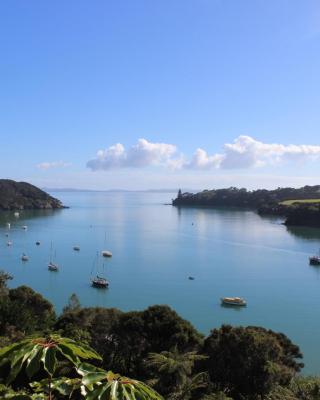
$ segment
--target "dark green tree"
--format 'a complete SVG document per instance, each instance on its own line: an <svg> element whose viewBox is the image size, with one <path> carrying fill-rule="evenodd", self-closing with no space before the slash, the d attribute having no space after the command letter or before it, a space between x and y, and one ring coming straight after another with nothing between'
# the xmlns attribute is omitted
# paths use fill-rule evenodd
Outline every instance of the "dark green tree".
<svg viewBox="0 0 320 400"><path fill-rule="evenodd" d="M204 342L203 353L209 357L202 365L208 372L212 382L219 385L221 389L227 388L235 399L240 399L242 395L251 398L258 395L263 396L271 390L277 383L288 384L296 372L300 370L301 366L295 359L300 358L301 354L295 346L287 339L263 328L249 327L235 327L223 325L220 329L214 329Z"/></svg>
<svg viewBox="0 0 320 400"><path fill-rule="evenodd" d="M8 326L14 326L16 330L22 332L27 335L32 333L39 332L49 329L51 329L56 317L54 310L53 305L41 295L30 288L25 286L21 286L17 288L9 290L8 300L1 316L0 327L0 333L5 333Z"/></svg>
<svg viewBox="0 0 320 400"><path fill-rule="evenodd" d="M74 292L70 297L68 301L68 303L63 309L63 313L65 313L73 311L77 311L81 309L81 305L78 297Z"/></svg>
<svg viewBox="0 0 320 400"><path fill-rule="evenodd" d="M0 270L0 302L2 298L8 295L8 290L7 283L8 281L13 279L13 277L9 274L2 270Z"/></svg>

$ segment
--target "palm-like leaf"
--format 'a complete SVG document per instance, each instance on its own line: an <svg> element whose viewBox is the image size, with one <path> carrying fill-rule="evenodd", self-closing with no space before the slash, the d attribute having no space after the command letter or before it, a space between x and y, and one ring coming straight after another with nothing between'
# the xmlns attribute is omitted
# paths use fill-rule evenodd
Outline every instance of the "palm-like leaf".
<svg viewBox="0 0 320 400"><path fill-rule="evenodd" d="M172 375L176 377L176 382L177 386L184 385L186 382L187 378L192 372L193 367L195 362L204 359L208 357L200 355L195 352L179 353L175 348L172 352L164 351L160 353L150 353L148 357L147 362L150 366L154 368L161 374L168 375Z"/></svg>
<svg viewBox="0 0 320 400"><path fill-rule="evenodd" d="M88 364L83 363L77 368L77 372L83 377L82 380L83 385L88 389L87 393L85 397L88 400L164 400L161 396L151 388L142 382L125 377L123 377L110 371L108 372Z"/></svg>
<svg viewBox="0 0 320 400"><path fill-rule="evenodd" d="M189 399L193 391L194 391L201 388L207 387L208 385L209 378L207 373L202 372L195 375L190 378L188 378L184 385L176 392L174 393L170 396L170 400L182 400Z"/></svg>

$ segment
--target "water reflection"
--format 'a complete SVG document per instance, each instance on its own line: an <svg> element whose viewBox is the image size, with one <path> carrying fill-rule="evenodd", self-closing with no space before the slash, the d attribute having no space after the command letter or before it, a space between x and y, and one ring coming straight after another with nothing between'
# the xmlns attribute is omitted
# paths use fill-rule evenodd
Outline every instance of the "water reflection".
<svg viewBox="0 0 320 400"><path fill-rule="evenodd" d="M13 225L20 225L21 221L31 220L39 218L50 217L55 216L53 215L58 215L65 209L44 209L42 210L20 210L19 212L19 216L17 217L13 214L17 211L1 211L0 214L0 225L3 225L7 223L11 223Z"/></svg>
<svg viewBox="0 0 320 400"><path fill-rule="evenodd" d="M296 227L290 226L286 226L286 229L288 233L294 236L305 239L319 239L320 241L320 228L304 227L294 226Z"/></svg>

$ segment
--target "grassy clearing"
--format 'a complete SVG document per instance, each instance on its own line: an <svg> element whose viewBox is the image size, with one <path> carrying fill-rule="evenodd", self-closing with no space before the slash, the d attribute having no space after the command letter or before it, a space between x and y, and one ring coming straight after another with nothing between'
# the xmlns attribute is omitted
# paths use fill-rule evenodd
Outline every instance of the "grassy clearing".
<svg viewBox="0 0 320 400"><path fill-rule="evenodd" d="M305 204L320 203L320 198L318 199L303 199L289 200L283 201L278 204L280 204L288 206L298 203L301 204Z"/></svg>

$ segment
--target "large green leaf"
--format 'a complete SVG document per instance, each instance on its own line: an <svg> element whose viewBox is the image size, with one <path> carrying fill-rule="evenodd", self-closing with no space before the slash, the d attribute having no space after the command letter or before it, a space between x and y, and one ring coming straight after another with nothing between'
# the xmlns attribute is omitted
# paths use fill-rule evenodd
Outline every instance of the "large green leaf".
<svg viewBox="0 0 320 400"><path fill-rule="evenodd" d="M30 378L38 372L40 368L40 361L42 356L43 350L43 348L39 348L39 346L36 346L30 354L27 360L26 372L29 378Z"/></svg>
<svg viewBox="0 0 320 400"><path fill-rule="evenodd" d="M8 383L13 382L21 371L25 369L29 379L40 370L41 365L50 376L53 376L56 369L57 361L57 351L60 357L68 360L74 365L78 365L81 359L102 359L93 349L88 346L79 344L72 340L67 338L63 338L57 335L51 335L45 338L39 337L32 337L24 340L20 343L8 346L0 350L0 365L11 363L10 375L6 378Z"/></svg>
<svg viewBox="0 0 320 400"><path fill-rule="evenodd" d="M43 362L44 368L51 377L54 374L56 366L57 361L56 358L56 349L53 347L48 347L50 348L45 348L43 351L43 356L42 354L41 361Z"/></svg>
<svg viewBox="0 0 320 400"><path fill-rule="evenodd" d="M82 343L80 344L68 338L64 338L63 343L64 345L69 347L73 352L76 355L81 358L86 359L95 359L100 360L102 359L100 355L96 352L89 346L85 344Z"/></svg>
<svg viewBox="0 0 320 400"><path fill-rule="evenodd" d="M141 382L115 374L111 371L104 371L84 363L78 366L77 371L79 374L83 376L82 383L87 387L89 391L86 397L87 400L162 400L161 396L148 386Z"/></svg>

